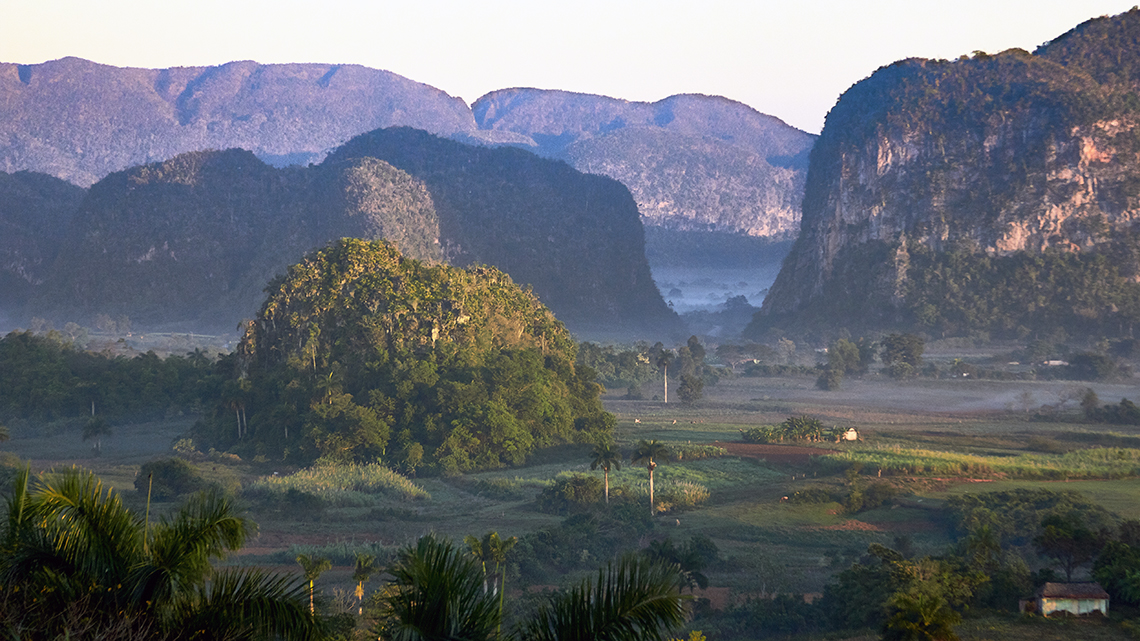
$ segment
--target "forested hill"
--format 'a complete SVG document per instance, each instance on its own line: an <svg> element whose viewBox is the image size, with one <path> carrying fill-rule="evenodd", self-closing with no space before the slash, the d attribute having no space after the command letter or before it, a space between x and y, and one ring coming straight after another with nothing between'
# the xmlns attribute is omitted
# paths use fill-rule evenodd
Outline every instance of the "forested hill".
<svg viewBox="0 0 1140 641"><path fill-rule="evenodd" d="M582 171L610 176L627 184L640 208L645 224L675 230L732 232L777 239L793 237L798 229L800 203L809 152L815 137L740 103L718 96L676 95L654 103L634 102L600 96L560 91L519 88L490 92L471 106L481 135L521 146L546 157L562 159Z"/></svg>
<svg viewBox="0 0 1140 641"><path fill-rule="evenodd" d="M749 332L756 336L770 327L909 327L945 335L979 331L1015 335L1060 329L1089 335L1128 333L1140 317L1140 252L1136 226L1140 219L1140 104L1133 76L1140 60L1140 10L1089 21L1031 54L1021 50L966 56L954 61L909 59L882 68L844 93L829 115L811 157L804 202L801 234Z"/></svg>
<svg viewBox="0 0 1140 641"><path fill-rule="evenodd" d="M439 216L442 251L447 261L459 267L483 262L508 272L516 282L532 286L539 298L576 332L597 336L609 334L675 334L683 331L679 318L667 307L651 277L644 250L644 233L636 204L623 184L608 178L580 173L562 162L543 159L519 149L474 147L446 140L409 128L392 128L358 136L330 154L328 164L369 157L385 161L426 183Z"/></svg>
<svg viewBox="0 0 1140 641"><path fill-rule="evenodd" d="M268 296L232 358L234 378L224 386L212 413L194 429L207 446L306 462L322 456L325 460L372 462L380 458L413 473L420 465L445 474L520 463L537 447L607 436L614 422L602 409L592 371L575 367L575 345L565 327L534 297L497 269L480 266L465 270L403 258L389 243L343 239L306 257L267 288Z"/></svg>
<svg viewBox="0 0 1140 641"><path fill-rule="evenodd" d="M92 187L75 211L66 235L54 228L42 245L61 249L41 285L28 287L27 315L88 324L99 314L130 317L138 326L227 333L256 310L266 283L305 253L340 238L387 239L412 258L463 265L479 263L496 266L529 287L577 332L593 337L632 335L647 338L683 333L679 318L667 307L652 280L645 257L643 231L629 192L614 180L581 174L562 163L544 160L521 150L469 147L411 129L380 130L350 143L316 167L275 169L244 150L198 152L112 174Z"/></svg>
<svg viewBox="0 0 1140 641"><path fill-rule="evenodd" d="M26 300L33 290L46 278L70 223L70 219L84 196L85 190L57 178L32 172L19 172L12 174L0 173L0 319L5 311Z"/></svg>
<svg viewBox="0 0 1140 641"><path fill-rule="evenodd" d="M248 60L210 67L180 67L165 69L118 68L71 57L34 65L0 64L0 171L38 170L86 187L113 172L136 165L166 160L184 152L241 147L277 164L306 164L354 135L380 127L409 125L446 135L475 128L467 104L439 90L389 72L355 65L299 64L262 65Z"/></svg>

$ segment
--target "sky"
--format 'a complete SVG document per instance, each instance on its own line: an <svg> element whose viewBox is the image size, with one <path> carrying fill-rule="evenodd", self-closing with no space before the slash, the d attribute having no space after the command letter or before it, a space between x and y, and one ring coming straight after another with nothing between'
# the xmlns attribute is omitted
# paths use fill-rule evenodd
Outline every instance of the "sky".
<svg viewBox="0 0 1140 641"><path fill-rule="evenodd" d="M808 132L819 133L827 112L842 92L880 67L905 57L952 58L978 50L993 53L1016 47L1031 50L1090 18L1126 12L1137 0L794 0L686 0L576 0L392 1L382 0L196 0L189 2L122 0L0 0L0 62L34 64L71 55L110 65L154 68L215 65L237 60L355 64L384 69L433 86L470 103L489 91L512 87L534 87L591 93L638 101L655 101L681 92L728 96Z"/></svg>

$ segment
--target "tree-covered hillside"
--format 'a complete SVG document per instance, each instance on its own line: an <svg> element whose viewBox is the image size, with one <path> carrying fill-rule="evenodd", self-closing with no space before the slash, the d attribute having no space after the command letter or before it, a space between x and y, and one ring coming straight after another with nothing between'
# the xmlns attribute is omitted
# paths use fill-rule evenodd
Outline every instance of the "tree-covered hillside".
<svg viewBox="0 0 1140 641"><path fill-rule="evenodd" d="M30 313L43 317L88 322L97 314L127 315L141 325L181 324L202 331L228 332L255 312L265 283L309 251L339 237L387 238L413 257L437 261L439 225L432 201L422 183L385 163L371 159L326 164L317 168L277 170L263 163L248 151L235 150L187 153L165 162L141 166L109 176L92 187L77 211L67 235L60 234L62 248L46 283L31 293Z"/></svg>
<svg viewBox="0 0 1140 641"><path fill-rule="evenodd" d="M0 172L0 316L25 301L33 289L46 278L75 211L84 195L85 190L45 174L23 171L12 174Z"/></svg>
<svg viewBox="0 0 1140 641"><path fill-rule="evenodd" d="M382 460L412 472L418 467L446 473L521 463L534 448L596 436L611 429L613 418L602 410L592 370L575 367L575 346L567 330L537 299L496 268L477 267L466 270L427 264L403 257L389 243L344 239L310 255L268 286L269 297L247 330L234 360L234 375L211 414L196 427L197 438L216 448L303 461L321 457L344 461Z"/></svg>

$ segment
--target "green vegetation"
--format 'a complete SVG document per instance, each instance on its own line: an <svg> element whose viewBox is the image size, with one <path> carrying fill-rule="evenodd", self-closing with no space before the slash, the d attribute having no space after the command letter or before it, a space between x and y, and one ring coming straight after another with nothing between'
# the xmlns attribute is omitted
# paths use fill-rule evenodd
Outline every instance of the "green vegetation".
<svg viewBox="0 0 1140 641"><path fill-rule="evenodd" d="M74 470L44 477L33 483L26 472L17 478L7 505L8 516L0 532L3 549L0 559L3 589L0 595L0 622L12 636L35 638L72 638L130 639L144 636L163 639L224 638L259 638L310 639L318 629L304 606L304 590L295 580L254 569L214 570L210 563L241 547L253 532L253 524L236 515L231 501L217 494L196 495L173 517L152 525L126 509L114 492L106 491L93 474Z"/></svg>
<svg viewBox="0 0 1140 641"><path fill-rule="evenodd" d="M330 504L345 504L354 493L388 496L401 500L427 500L431 498L430 493L398 473L380 464L333 464L325 462L286 476L274 476L262 477L248 486L247 490L251 492L285 493L291 490L315 496Z"/></svg>
<svg viewBox="0 0 1140 641"><path fill-rule="evenodd" d="M922 247L911 248L904 308L915 327L945 335L962 335L987 331L995 336L1024 337L1034 332L1046 335L1062 330L1076 335L1127 336L1140 318L1140 286L1133 278L1136 265L1140 265L1137 238L1115 235L1112 241L1092 252L1047 251L1043 253L1018 252L1008 256L992 256L964 250L934 252Z"/></svg>
<svg viewBox="0 0 1140 641"><path fill-rule="evenodd" d="M161 358L151 352L128 359L87 352L66 343L59 333L43 336L27 332L12 332L0 340L0 420L13 419L57 420L90 417L101 421L90 438L106 434L108 419L154 420L184 412L192 412L201 407L201 397L220 383L221 377L214 374L214 360L199 350L184 356Z"/></svg>
<svg viewBox="0 0 1140 641"><path fill-rule="evenodd" d="M789 417L779 425L771 426L759 426L740 431L742 441L754 443L766 443L790 441L820 442L826 440L837 440L835 430L827 430L820 420L806 415ZM821 450L821 455L828 452Z"/></svg>
<svg viewBox="0 0 1140 641"><path fill-rule="evenodd" d="M598 397L600 390L588 368L574 368L575 347L564 327L529 293L515 286L506 275L492 268L456 269L405 259L389 243L344 240L310 255L269 287L270 296L255 321L249 324L234 361L236 376L223 387L221 400L195 432L209 446L300 461L324 458L332 461L366 463L382 458L411 473L420 467L447 474L522 463L535 448L606 435L614 419L602 410Z"/></svg>
<svg viewBox="0 0 1140 641"><path fill-rule="evenodd" d="M1126 478L1140 474L1140 449L1110 448L1096 448L1076 450L1059 454L1019 454L1015 456L988 456L951 452L895 447L889 448L875 448L859 447L829 454L823 461L840 469L856 463L867 469L878 469L885 475L968 476L987 478L1060 479L1103 478Z"/></svg>

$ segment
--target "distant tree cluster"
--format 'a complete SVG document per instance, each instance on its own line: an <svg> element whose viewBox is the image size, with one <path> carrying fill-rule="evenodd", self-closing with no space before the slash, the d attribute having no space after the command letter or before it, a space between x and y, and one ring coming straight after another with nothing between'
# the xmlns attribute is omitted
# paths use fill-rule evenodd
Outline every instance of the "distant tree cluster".
<svg viewBox="0 0 1140 641"><path fill-rule="evenodd" d="M23 419L54 420L87 416L101 420L161 418L172 412L192 412L201 407L202 398L222 383L222 377L215 373L215 360L198 349L186 356L160 358L151 351L132 358L115 357L81 350L53 335L42 336L27 332L12 332L0 340L0 419Z"/></svg>
<svg viewBox="0 0 1140 641"><path fill-rule="evenodd" d="M428 265L401 256L389 243L345 239L311 254L268 287L269 297L255 320L249 324L234 360L234 371L208 416L196 428L199 439L216 448L295 460L372 461L380 458L410 473L421 467L433 472L450 473L521 463L535 448L607 434L615 420L600 407L600 389L589 367L575 367L576 346L562 324L528 292L514 285L504 273L492 268L459 269Z"/></svg>

